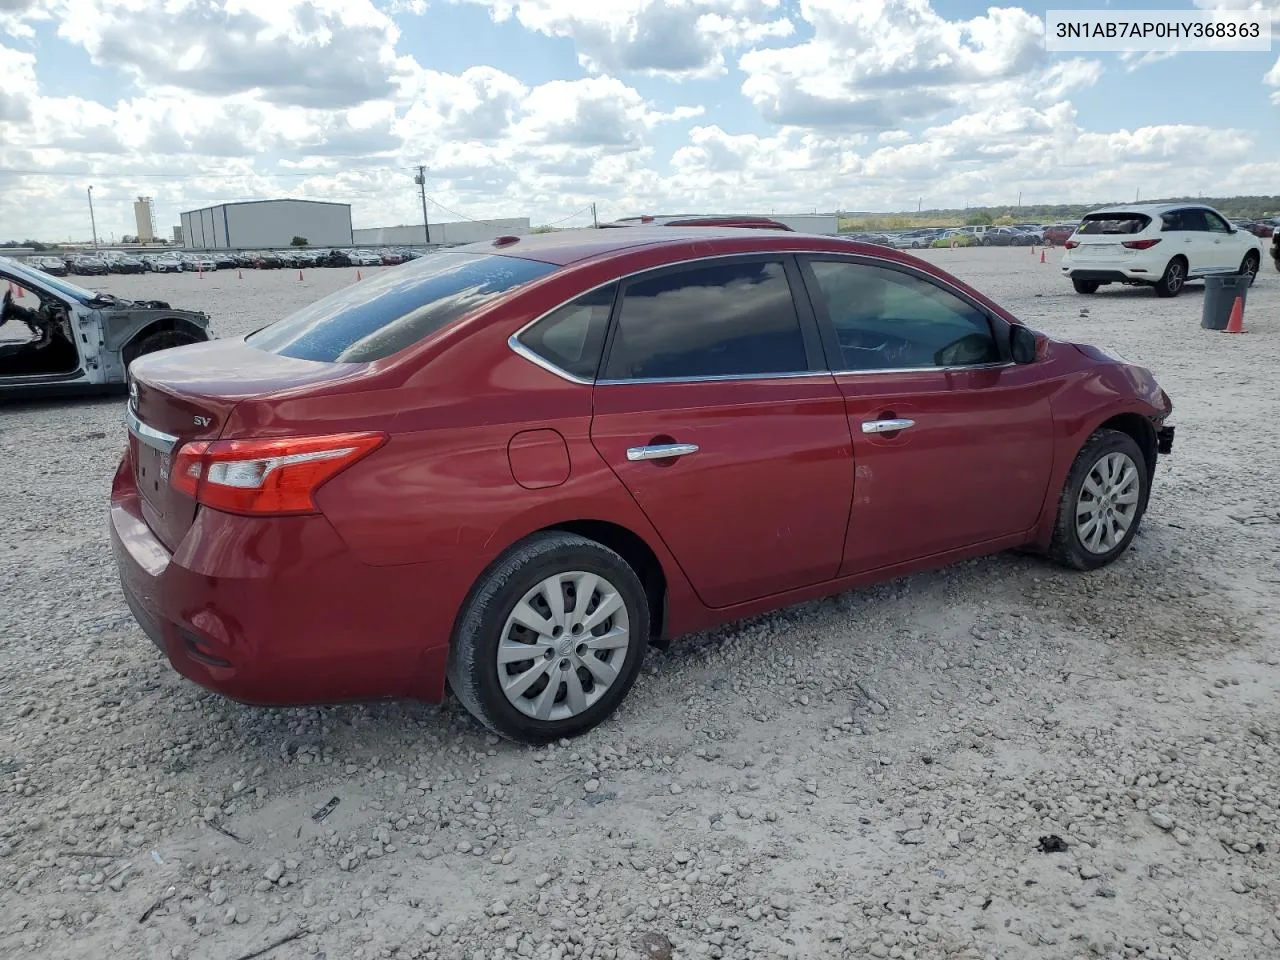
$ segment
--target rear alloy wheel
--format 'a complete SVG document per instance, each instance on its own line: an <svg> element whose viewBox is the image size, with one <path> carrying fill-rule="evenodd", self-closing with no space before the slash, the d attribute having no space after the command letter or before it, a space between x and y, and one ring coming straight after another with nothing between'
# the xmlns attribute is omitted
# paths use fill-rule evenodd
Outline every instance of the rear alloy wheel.
<svg viewBox="0 0 1280 960"><path fill-rule="evenodd" d="M1049 554L1058 563L1079 570L1091 570L1111 563L1126 550L1136 533L1146 507L1150 482L1145 459L1139 446L1128 434L1112 429L1100 429L1092 435L1078 454L1069 473L1061 496L1056 526Z"/></svg>
<svg viewBox="0 0 1280 960"><path fill-rule="evenodd" d="M1100 285L1098 281L1073 278L1072 281L1075 291L1080 294L1095 294Z"/></svg>
<svg viewBox="0 0 1280 960"><path fill-rule="evenodd" d="M1154 285L1156 293L1159 297L1175 297L1183 290L1187 277L1187 263L1180 257L1176 257L1169 262L1163 275Z"/></svg>
<svg viewBox="0 0 1280 960"><path fill-rule="evenodd" d="M1239 275L1248 277L1249 286L1253 285L1256 279L1260 266L1260 255L1255 251L1251 251L1245 255L1239 271Z"/></svg>
<svg viewBox="0 0 1280 960"><path fill-rule="evenodd" d="M451 689L472 715L498 734L520 742L537 743L580 734L604 721L624 699L637 676L649 636L649 604L638 576L620 555L594 541L567 533L550 532L532 536L504 553L481 577L468 600L453 638L448 676Z"/></svg>

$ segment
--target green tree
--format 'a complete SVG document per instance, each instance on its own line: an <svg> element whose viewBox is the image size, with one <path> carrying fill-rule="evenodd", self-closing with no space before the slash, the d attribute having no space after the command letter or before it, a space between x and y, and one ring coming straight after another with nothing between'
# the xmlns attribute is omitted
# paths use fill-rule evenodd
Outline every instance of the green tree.
<svg viewBox="0 0 1280 960"><path fill-rule="evenodd" d="M967 217L965 221L965 225L976 226L981 225L988 226L993 223L992 215L985 211L979 211Z"/></svg>
<svg viewBox="0 0 1280 960"><path fill-rule="evenodd" d="M291 246L296 247L304 247L309 245L308 239L304 237L295 235L291 241Z"/></svg>

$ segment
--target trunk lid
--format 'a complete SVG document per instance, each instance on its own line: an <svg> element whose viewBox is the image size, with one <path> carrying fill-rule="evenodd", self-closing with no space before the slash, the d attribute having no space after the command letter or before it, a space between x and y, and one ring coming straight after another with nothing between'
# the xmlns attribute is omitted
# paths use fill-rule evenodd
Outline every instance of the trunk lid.
<svg viewBox="0 0 1280 960"><path fill-rule="evenodd" d="M236 406L244 400L285 393L350 376L363 365L299 360L262 351L230 338L163 351L139 359L130 368L128 420L130 453L144 520L169 551L175 550L195 519L198 503L174 489L169 476L175 455L187 441L218 439Z"/></svg>

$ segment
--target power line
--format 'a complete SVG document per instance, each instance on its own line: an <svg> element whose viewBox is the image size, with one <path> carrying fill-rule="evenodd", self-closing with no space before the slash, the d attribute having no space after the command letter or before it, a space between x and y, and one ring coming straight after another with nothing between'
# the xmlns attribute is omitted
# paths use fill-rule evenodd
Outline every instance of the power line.
<svg viewBox="0 0 1280 960"><path fill-rule="evenodd" d="M552 221L546 224L548 226L554 226L582 215L591 212L592 208L591 204L588 205L569 215L558 220Z"/></svg>

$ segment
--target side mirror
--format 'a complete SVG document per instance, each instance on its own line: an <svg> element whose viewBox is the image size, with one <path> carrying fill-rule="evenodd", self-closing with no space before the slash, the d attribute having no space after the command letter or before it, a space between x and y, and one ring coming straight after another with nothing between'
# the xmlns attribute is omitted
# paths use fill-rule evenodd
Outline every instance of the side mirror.
<svg viewBox="0 0 1280 960"><path fill-rule="evenodd" d="M1016 364L1029 364L1035 362L1038 348L1038 339L1035 333L1029 328L1020 324L1013 324L1010 328L1010 344L1012 359Z"/></svg>

